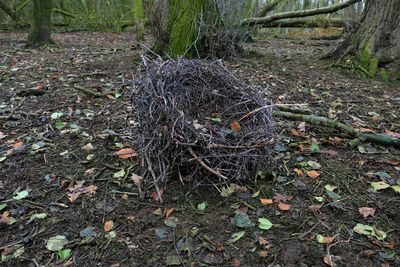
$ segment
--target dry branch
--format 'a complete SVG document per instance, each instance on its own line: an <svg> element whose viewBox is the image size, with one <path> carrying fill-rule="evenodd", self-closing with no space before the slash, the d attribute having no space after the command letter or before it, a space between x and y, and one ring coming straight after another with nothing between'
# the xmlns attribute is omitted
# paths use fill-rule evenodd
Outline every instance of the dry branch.
<svg viewBox="0 0 400 267"><path fill-rule="evenodd" d="M291 18L305 17L317 15L324 14L332 13L345 8L354 4L362 0L348 0L348 1L334 5L320 8L305 10L286 12L274 14L266 17L254 18L249 18L242 21L240 25L258 25L269 24L274 21Z"/></svg>

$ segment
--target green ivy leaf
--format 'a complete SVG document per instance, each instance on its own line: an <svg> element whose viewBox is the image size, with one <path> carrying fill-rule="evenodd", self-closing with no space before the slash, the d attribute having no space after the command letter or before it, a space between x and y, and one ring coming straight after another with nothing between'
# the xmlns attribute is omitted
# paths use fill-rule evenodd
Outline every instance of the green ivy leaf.
<svg viewBox="0 0 400 267"><path fill-rule="evenodd" d="M259 223L258 227L263 230L267 230L271 228L272 228L273 224L266 218L259 218L258 221Z"/></svg>
<svg viewBox="0 0 400 267"><path fill-rule="evenodd" d="M233 243L239 240L245 235L245 231L242 231L234 233L231 235L232 239L229 239L227 242L228 244Z"/></svg>
<svg viewBox="0 0 400 267"><path fill-rule="evenodd" d="M50 251L60 251L68 242L66 237L62 235L58 235L54 237L52 237L47 241L46 248Z"/></svg>
<svg viewBox="0 0 400 267"><path fill-rule="evenodd" d="M61 259L64 260L68 259L71 255L72 250L70 249L64 249L59 251L58 250L58 254Z"/></svg>
<svg viewBox="0 0 400 267"><path fill-rule="evenodd" d="M384 182L380 181L381 182L371 182L371 186L376 190L378 191L379 190L385 189L390 187L390 185Z"/></svg>
<svg viewBox="0 0 400 267"><path fill-rule="evenodd" d="M24 198L28 197L29 193L29 191L28 190L24 190L19 192L13 197L13 199L18 200L24 199Z"/></svg>

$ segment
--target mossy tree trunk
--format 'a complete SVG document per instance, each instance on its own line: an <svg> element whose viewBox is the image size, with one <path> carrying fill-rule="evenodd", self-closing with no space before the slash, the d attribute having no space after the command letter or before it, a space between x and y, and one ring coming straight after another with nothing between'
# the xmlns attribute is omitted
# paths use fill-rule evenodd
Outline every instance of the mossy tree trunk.
<svg viewBox="0 0 400 267"><path fill-rule="evenodd" d="M383 65L390 63L394 63L396 67L400 67L400 0L367 0L363 15L358 28L342 43L334 50L329 55L334 58L340 58L346 55L356 55L365 49Z"/></svg>
<svg viewBox="0 0 400 267"><path fill-rule="evenodd" d="M143 5L143 0L134 0L134 26L136 37L138 41L143 41L144 39L144 24Z"/></svg>
<svg viewBox="0 0 400 267"><path fill-rule="evenodd" d="M36 47L46 44L53 43L51 39L51 19L52 9L53 5L52 0L33 0L34 7L33 8L33 12L32 21L28 38L28 45Z"/></svg>
<svg viewBox="0 0 400 267"><path fill-rule="evenodd" d="M203 54L206 49L203 35L201 34L202 28L209 24L209 20L213 20L219 16L215 8L215 4L213 0L161 0L158 5L167 7L160 16L164 16L166 23L165 29L162 29L163 32L158 34L161 38L157 38L156 43L153 49L158 53L165 53L174 58L181 56L184 56L188 58L199 57Z"/></svg>

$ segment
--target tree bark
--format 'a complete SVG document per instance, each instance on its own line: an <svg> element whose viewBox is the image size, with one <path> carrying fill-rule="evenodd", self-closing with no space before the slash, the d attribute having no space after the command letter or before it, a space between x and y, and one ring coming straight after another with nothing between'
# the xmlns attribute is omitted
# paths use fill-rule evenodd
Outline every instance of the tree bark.
<svg viewBox="0 0 400 267"><path fill-rule="evenodd" d="M358 55L362 50L366 49L371 55L377 59L380 65L384 65L388 63L395 63L395 67L400 67L400 0L367 0L364 12L359 25L353 33L348 36L349 37L328 55L334 58L340 58L346 55Z"/></svg>
<svg viewBox="0 0 400 267"><path fill-rule="evenodd" d="M219 15L214 0L169 0L163 4L167 6L167 13L162 15L167 17L166 27L160 32L155 33L157 37L156 43L153 49L157 53L165 53L174 58L184 56L189 58L200 57L207 54L209 46L211 45L212 32L217 30L220 24ZM162 25L164 23L156 22L156 24ZM162 21L164 18L157 18Z"/></svg>
<svg viewBox="0 0 400 267"><path fill-rule="evenodd" d="M33 10L32 22L31 24L30 31L28 37L28 45L30 46L37 47L45 44L54 43L51 39L51 24L52 4L52 0L33 0L34 5Z"/></svg>
<svg viewBox="0 0 400 267"><path fill-rule="evenodd" d="M362 0L348 0L348 1L338 4L326 7L319 8L307 10L295 11L284 12L271 15L266 17L256 18L252 18L246 19L241 22L241 25L252 25L267 24L278 20L290 18L306 17L311 16L322 14L327 14L332 13L345 8L354 4Z"/></svg>

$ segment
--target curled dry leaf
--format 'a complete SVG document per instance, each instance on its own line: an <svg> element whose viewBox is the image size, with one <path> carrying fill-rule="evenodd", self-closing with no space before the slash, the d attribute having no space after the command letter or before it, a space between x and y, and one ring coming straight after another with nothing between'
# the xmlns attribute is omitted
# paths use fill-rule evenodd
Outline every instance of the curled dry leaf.
<svg viewBox="0 0 400 267"><path fill-rule="evenodd" d="M127 159L129 158L138 156L138 154L137 152L130 148L123 148L116 152L116 154L119 158L123 159Z"/></svg>
<svg viewBox="0 0 400 267"><path fill-rule="evenodd" d="M114 224L112 220L109 220L104 223L104 227L103 227L105 232L108 232L112 230L114 226Z"/></svg>
<svg viewBox="0 0 400 267"><path fill-rule="evenodd" d="M174 209L175 208L169 208L171 209L167 209L165 213L165 217L167 218L173 213Z"/></svg>
<svg viewBox="0 0 400 267"><path fill-rule="evenodd" d="M330 257L326 255L327 256L324 256L323 260L325 264L327 264L329 266L334 266L332 264L331 257Z"/></svg>
<svg viewBox="0 0 400 267"><path fill-rule="evenodd" d="M369 216L373 217L375 213L375 208L367 207L363 207L359 208L359 213L365 218L367 218Z"/></svg>

